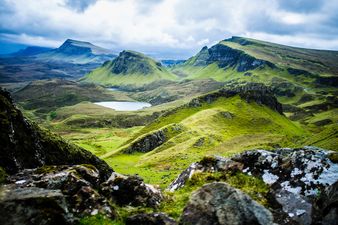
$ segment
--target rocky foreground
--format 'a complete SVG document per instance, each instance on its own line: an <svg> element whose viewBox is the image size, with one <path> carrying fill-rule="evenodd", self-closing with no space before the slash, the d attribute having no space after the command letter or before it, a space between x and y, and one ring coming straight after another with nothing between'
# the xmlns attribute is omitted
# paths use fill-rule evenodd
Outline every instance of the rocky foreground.
<svg viewBox="0 0 338 225"><path fill-rule="evenodd" d="M292 149L286 148L273 151L259 150L246 151L231 158L215 157L206 157L200 162L194 163L182 173L179 176L168 188L171 192L183 187L188 180L198 173L213 173L220 172L226 174L229 172L242 172L262 179L269 187L269 201L268 208L274 217L273 221L277 224L302 224L306 225L315 224L338 224L338 153L313 147L306 147L298 149ZM257 221L248 224L271 224L271 214L260 209L257 217L257 205L253 205L239 192L232 190L230 192L228 186L213 183L205 186L195 193L186 207L182 217L184 224L243 224L255 215ZM246 219L241 223L237 223L239 214ZM241 201L245 201L247 207L243 208ZM233 222L229 222L229 218L236 218ZM247 211L254 215L248 216ZM224 209L225 205L230 205L228 208ZM229 216L229 210L234 212ZM226 190L227 195L223 194L224 190ZM263 221L261 215L265 215ZM239 195L240 197L233 196Z"/></svg>
<svg viewBox="0 0 338 225"><path fill-rule="evenodd" d="M139 176L126 176L116 173L103 161L85 150L75 146L29 122L14 105L8 93L0 89L0 143L0 225L9 225L32 224L36 225L77 224L82 217L102 215L113 220L118 218L118 209L126 209L132 207L144 209L143 212L152 211L152 213L131 213L125 217L123 223L130 225L230 225L259 224L263 225L276 224L316 224L329 225L338 224L338 156L336 152L310 147L295 149L278 149L274 151L258 150L247 151L231 158L207 157L186 169L167 189L173 192L184 187L193 176L200 173L224 173L224 180L205 180L205 185L194 192L177 222L158 210L164 196L160 190L146 183ZM228 173L242 173L262 179L269 186L268 201L264 206L255 201L248 195L226 183Z"/></svg>

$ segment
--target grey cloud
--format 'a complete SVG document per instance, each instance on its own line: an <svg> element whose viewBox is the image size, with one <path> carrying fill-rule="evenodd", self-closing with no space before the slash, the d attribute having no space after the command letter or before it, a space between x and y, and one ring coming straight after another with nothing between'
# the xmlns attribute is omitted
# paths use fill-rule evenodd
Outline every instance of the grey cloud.
<svg viewBox="0 0 338 225"><path fill-rule="evenodd" d="M66 6L67 6L72 9L78 12L83 12L91 5L95 4L97 0L66 0L65 2Z"/></svg>
<svg viewBox="0 0 338 225"><path fill-rule="evenodd" d="M309 13L319 11L322 7L324 5L325 1L321 0L278 0L278 5L279 3L280 8L288 11L305 13Z"/></svg>

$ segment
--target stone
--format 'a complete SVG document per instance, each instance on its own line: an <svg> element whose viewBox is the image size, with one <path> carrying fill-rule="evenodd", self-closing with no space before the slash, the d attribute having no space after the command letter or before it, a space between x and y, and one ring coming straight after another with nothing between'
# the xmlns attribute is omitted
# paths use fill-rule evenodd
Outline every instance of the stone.
<svg viewBox="0 0 338 225"><path fill-rule="evenodd" d="M229 186L228 184L220 182L214 182L216 183L207 184L192 194L192 195L187 205L184 209L180 221L180 225L239 225L250 224L273 225L273 216L269 211L249 197L249 196L238 190Z"/></svg>
<svg viewBox="0 0 338 225"><path fill-rule="evenodd" d="M165 214L163 213L152 213L148 214L139 214L131 216L126 219L126 225L177 225L177 223L176 221Z"/></svg>
<svg viewBox="0 0 338 225"><path fill-rule="evenodd" d="M243 169L243 165L242 164L226 158L215 156L206 156L199 162L191 164L188 168L181 173L168 187L167 189L170 191L174 191L178 189L183 187L187 181L188 180L196 173L203 172L207 172L228 171L238 171Z"/></svg>
<svg viewBox="0 0 338 225"><path fill-rule="evenodd" d="M127 148L123 150L124 153L143 152L143 153L148 152L163 144L166 140L166 130L164 129L165 130L160 130L142 137L131 144L130 147Z"/></svg>
<svg viewBox="0 0 338 225"><path fill-rule="evenodd" d="M7 184L2 186L0 192L0 206L4 207L4 214L3 218L0 211L0 217L7 221L0 224L34 224L40 225L49 224L75 224L80 218L99 213L113 219L116 217L115 210L109 203L107 198L100 193L100 187L99 183L100 179L99 172L94 166L86 165L76 165L72 166L64 165L58 166L46 166L35 169L26 169L14 175L10 176L7 180ZM34 221L30 223L27 221Z"/></svg>
<svg viewBox="0 0 338 225"><path fill-rule="evenodd" d="M138 176L125 176L115 173L113 173L110 179L106 182L102 184L102 190L105 195L106 196L116 203L121 206L129 205L134 206L141 206L154 207L158 207L163 198L161 191L157 189L153 186L148 184L145 184L142 179Z"/></svg>

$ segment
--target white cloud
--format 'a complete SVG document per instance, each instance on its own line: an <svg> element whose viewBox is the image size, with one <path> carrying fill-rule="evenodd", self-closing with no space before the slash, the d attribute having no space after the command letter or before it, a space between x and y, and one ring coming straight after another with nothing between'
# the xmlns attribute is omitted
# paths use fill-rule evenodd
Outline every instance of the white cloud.
<svg viewBox="0 0 338 225"><path fill-rule="evenodd" d="M0 5L0 31L2 37L9 38L20 43L50 46L60 45L66 38L70 38L90 41L108 48L121 49L125 48L153 52L180 52L184 52L188 55L199 50L204 44L211 44L233 35L267 39L271 38L281 43L308 47L337 49L338 32L337 23L327 23L336 13L338 9L338 4L331 1L322 1L308 10L298 9L299 5L280 3L284 0L212 0L96 0L87 0L83 2L76 0L4 0Z"/></svg>

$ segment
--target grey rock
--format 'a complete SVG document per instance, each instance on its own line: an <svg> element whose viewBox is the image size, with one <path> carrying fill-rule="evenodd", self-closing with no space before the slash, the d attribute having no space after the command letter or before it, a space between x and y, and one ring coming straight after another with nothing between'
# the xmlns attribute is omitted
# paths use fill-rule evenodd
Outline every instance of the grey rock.
<svg viewBox="0 0 338 225"><path fill-rule="evenodd" d="M142 137L134 142L127 148L123 150L124 153L143 152L143 153L148 152L163 144L166 140L166 130L164 129L165 130L160 130Z"/></svg>
<svg viewBox="0 0 338 225"><path fill-rule="evenodd" d="M178 189L183 187L188 180L196 173L203 172L208 172L227 171L231 171L229 170L235 171L243 169L243 165L242 164L226 158L216 156L216 157L210 156L212 157L205 157L199 162L194 163L192 164L185 170L169 185L167 189L170 191L174 191Z"/></svg>
<svg viewBox="0 0 338 225"><path fill-rule="evenodd" d="M133 206L137 206L158 207L163 198L163 196L160 190L151 185L144 183L142 179L138 176L125 176L114 172L107 182L102 183L102 191L104 194L106 196L116 203L121 206L129 205Z"/></svg>
<svg viewBox="0 0 338 225"><path fill-rule="evenodd" d="M47 224L74 224L81 218L85 216L94 215L99 213L107 216L111 218L115 218L115 209L109 205L108 200L97 191L99 188L99 172L95 167L87 165L76 165L74 166L47 166L35 169L26 169L8 178L8 184L2 186L0 192L0 204L5 210L0 213L0 220L0 224L33 224L40 225ZM2 217L5 221L1 221Z"/></svg>
<svg viewBox="0 0 338 225"><path fill-rule="evenodd" d="M152 213L148 214L139 214L131 216L126 219L126 225L177 225L177 223L176 221L165 214L163 213Z"/></svg>
<svg viewBox="0 0 338 225"><path fill-rule="evenodd" d="M257 68L266 65L273 68L276 66L270 62L264 60L258 59L240 50L232 48L222 44L217 44L208 49L205 45L201 50L196 56L191 65L198 66L205 66L216 62L220 68L225 68L223 69L232 68L236 68L238 72L243 72Z"/></svg>
<svg viewBox="0 0 338 225"><path fill-rule="evenodd" d="M183 212L180 222L183 225L239 225L250 224L273 225L273 217L271 213L261 205L254 201L248 196L240 191L231 187L225 183L219 182L218 182L205 185L200 189L193 193L188 203Z"/></svg>

